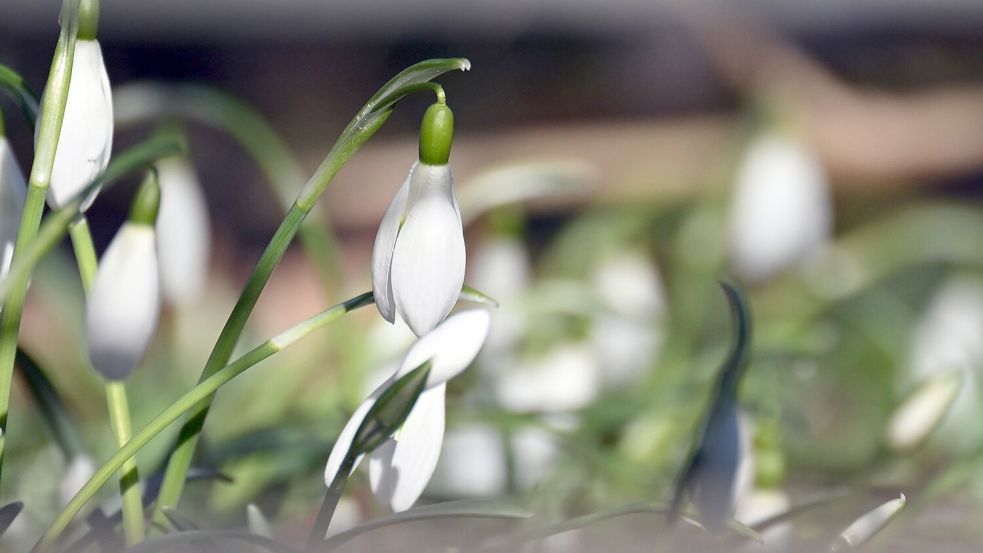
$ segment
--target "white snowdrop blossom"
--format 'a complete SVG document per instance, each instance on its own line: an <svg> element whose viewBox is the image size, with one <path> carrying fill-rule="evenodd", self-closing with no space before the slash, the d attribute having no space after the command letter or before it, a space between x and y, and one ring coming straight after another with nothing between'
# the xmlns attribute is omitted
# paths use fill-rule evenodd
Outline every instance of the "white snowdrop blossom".
<svg viewBox="0 0 983 553"><path fill-rule="evenodd" d="M403 359L399 368L388 381L378 388L358 407L341 432L328 459L325 471L325 483L330 486L341 467L359 427L374 403L387 387L416 368L430 360L430 372L424 389L400 430L393 437L388 439L370 455L370 479L372 490L380 502L387 504L396 512L405 510L412 506L422 493L434 472L439 457L444 434L444 405L446 382L467 368L478 354L488 334L491 318L485 310L468 310L453 314L416 342Z"/></svg>
<svg viewBox="0 0 983 553"><path fill-rule="evenodd" d="M157 165L161 190L160 212L156 224L163 296L170 303L176 305L189 305L199 299L204 289L208 272L211 238L211 232L207 204L199 181L192 166L184 158L171 158L162 161Z"/></svg>
<svg viewBox="0 0 983 553"><path fill-rule="evenodd" d="M93 367L107 379L118 380L126 378L141 361L157 328L161 297L156 246L155 224L160 200L160 192L155 173L151 172L139 189L128 220L116 234L102 258L88 296L86 315L87 340L89 357Z"/></svg>
<svg viewBox="0 0 983 553"><path fill-rule="evenodd" d="M933 378L922 385L905 400L892 415L888 423L885 438L887 445L896 451L909 451L921 444L942 421L952 406L962 386L963 374L957 370Z"/></svg>
<svg viewBox="0 0 983 553"><path fill-rule="evenodd" d="M833 214L828 182L821 163L809 149L792 137L772 132L753 139L738 169L730 212L729 231L731 257L736 272L751 280L765 279L803 260L816 252L826 242L831 230Z"/></svg>
<svg viewBox="0 0 983 553"><path fill-rule="evenodd" d="M80 39L76 41L72 71L63 120L46 200L53 209L63 206L84 189L108 164L112 148L114 124L111 91L99 41ZM87 197L82 206L83 211L91 205L97 194L97 189Z"/></svg>
<svg viewBox="0 0 983 553"><path fill-rule="evenodd" d="M26 194L26 183L23 175L17 163L6 137L0 134L0 279L4 278L9 269L19 227Z"/></svg>
<svg viewBox="0 0 983 553"><path fill-rule="evenodd" d="M558 345L541 357L523 361L495 376L495 391L497 400L507 410L520 413L569 411L584 407L594 400L600 391L601 383L597 358L589 345L581 343L568 343Z"/></svg>
<svg viewBox="0 0 983 553"><path fill-rule="evenodd" d="M853 549L870 540L890 522L906 505L906 496L902 494L897 498L886 502L858 518L840 534L839 541L832 546L834 551Z"/></svg>
<svg viewBox="0 0 983 553"><path fill-rule="evenodd" d="M442 101L429 107L424 117L420 134L420 159L413 167L388 208L379 227L373 248L372 279L375 302L380 313L387 321L394 322L397 312L417 336L423 336L444 319L454 306L463 286L466 257L461 214L454 194L452 174L448 162L453 132L453 114Z"/></svg>

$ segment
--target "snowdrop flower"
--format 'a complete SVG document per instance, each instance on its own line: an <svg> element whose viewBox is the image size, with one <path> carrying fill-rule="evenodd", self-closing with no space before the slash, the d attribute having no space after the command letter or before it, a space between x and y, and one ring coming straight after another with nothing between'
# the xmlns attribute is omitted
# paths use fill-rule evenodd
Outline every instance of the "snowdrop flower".
<svg viewBox="0 0 983 553"><path fill-rule="evenodd" d="M358 407L341 432L330 454L325 471L325 483L330 486L341 467L359 427L374 403L389 385L428 361L432 363L424 390L395 437L389 438L370 455L370 478L371 488L380 502L387 504L396 512L405 510L412 506L422 493L434 471L439 458L444 432L444 405L446 382L464 370L476 357L487 336L490 323L489 314L483 310L466 310L451 316L417 341L404 358L395 374Z"/></svg>
<svg viewBox="0 0 983 553"><path fill-rule="evenodd" d="M91 363L106 379L123 380L134 370L143 357L157 326L160 306L160 291L154 226L160 201L160 191L155 173L151 171L141 186L134 201L129 218L111 242L99 265L87 303L86 320L88 350Z"/></svg>
<svg viewBox="0 0 983 553"><path fill-rule="evenodd" d="M208 271L211 235L208 210L199 179L186 159L176 157L161 161L157 166L161 191L161 205L156 225L160 263L162 292L165 299L173 305L189 305L198 299L203 291Z"/></svg>
<svg viewBox="0 0 983 553"><path fill-rule="evenodd" d="M757 280L765 279L815 253L829 236L832 223L832 204L827 180L819 160L802 144L789 136L772 132L754 139L748 149L738 170L730 213L730 245L732 261L737 272L748 279Z"/></svg>
<svg viewBox="0 0 983 553"><path fill-rule="evenodd" d="M453 189L453 180L448 162L453 132L453 116L451 110L440 100L428 109L424 117L420 134L420 159L413 167L384 215L377 234L373 251L372 276L375 302L381 315L389 322L393 322L397 312L417 336L422 336L434 328L452 309L460 293L464 280L466 254L461 218Z"/></svg>
<svg viewBox="0 0 983 553"><path fill-rule="evenodd" d="M556 346L541 357L523 361L497 375L494 384L497 401L507 410L520 413L569 411L581 408L592 402L600 391L601 381L596 357L588 344L578 343L569 343Z"/></svg>
<svg viewBox="0 0 983 553"><path fill-rule="evenodd" d="M886 443L893 450L902 452L912 450L924 441L941 422L949 411L962 386L963 374L957 370L946 374L939 375L923 384L902 403L889 420L885 438Z"/></svg>
<svg viewBox="0 0 983 553"><path fill-rule="evenodd" d="M891 521L906 505L906 496L902 494L897 498L889 501L861 516L842 532L837 541L832 547L833 551L837 551L856 548L871 539Z"/></svg>
<svg viewBox="0 0 983 553"><path fill-rule="evenodd" d="M112 148L113 134L113 109L110 85L99 42L96 38L98 23L98 2L82 2L80 9L80 24L75 47L72 71L62 125L48 191L47 200L52 209L56 209L64 205L83 190L108 164ZM93 191L85 200L82 206L83 211L89 207L99 191Z"/></svg>
<svg viewBox="0 0 983 553"><path fill-rule="evenodd" d="M26 193L26 182L3 131L3 121L0 115L0 280L4 277L9 269L23 209Z"/></svg>
<svg viewBox="0 0 983 553"><path fill-rule="evenodd" d="M433 478L435 492L460 496L484 497L500 495L505 492L507 482L506 451L502 433L494 427L486 424L473 423L460 426L448 431L443 444L443 452Z"/></svg>

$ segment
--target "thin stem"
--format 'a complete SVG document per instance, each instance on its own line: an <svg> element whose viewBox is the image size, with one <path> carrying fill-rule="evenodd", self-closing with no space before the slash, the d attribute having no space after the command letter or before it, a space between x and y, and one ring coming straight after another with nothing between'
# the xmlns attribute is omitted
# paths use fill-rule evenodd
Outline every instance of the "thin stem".
<svg viewBox="0 0 983 553"><path fill-rule="evenodd" d="M40 552L49 550L78 513L94 496L105 483L130 459L167 427L197 406L203 400L210 397L221 387L251 367L266 359L302 338L336 320L347 313L373 303L372 292L366 292L300 323L251 350L205 379L162 411L111 456L93 475L58 515L46 531L34 550Z"/></svg>
<svg viewBox="0 0 983 553"><path fill-rule="evenodd" d="M38 132L38 139L29 180L29 185L12 259L13 264L34 239L38 231L61 129L71 76L77 26L78 0L65 0L62 9L62 28L54 53L48 80L48 90L42 106ZM11 385L21 318L27 291L27 278L14 285L3 306L0 316L0 475L2 475Z"/></svg>
<svg viewBox="0 0 983 553"><path fill-rule="evenodd" d="M119 472L119 481L125 542L128 546L141 542L144 536L144 518L138 468L134 459L128 459ZM86 217L82 214L78 214L69 229L83 286L86 296L90 293L98 268L98 263L93 242ZM132 437L131 418L124 382L120 381L105 380L105 389L110 425L115 438L117 447L122 447Z"/></svg>
<svg viewBox="0 0 983 553"><path fill-rule="evenodd" d="M349 453L345 458L325 494L313 527L308 537L306 551L314 551L324 542L333 515L342 496L354 464L355 458Z"/></svg>

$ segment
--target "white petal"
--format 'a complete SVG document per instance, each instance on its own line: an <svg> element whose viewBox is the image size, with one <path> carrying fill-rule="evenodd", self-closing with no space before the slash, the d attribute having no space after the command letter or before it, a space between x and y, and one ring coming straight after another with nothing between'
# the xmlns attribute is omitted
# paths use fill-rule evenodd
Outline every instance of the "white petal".
<svg viewBox="0 0 983 553"><path fill-rule="evenodd" d="M51 181L47 199L51 207L57 209L72 199L107 166L111 154L113 135L113 110L110 86L99 43L94 40L78 40L76 44L72 72L63 122L51 177ZM87 209L97 195L95 191L85 201L81 209Z"/></svg>
<svg viewBox="0 0 983 553"><path fill-rule="evenodd" d="M428 360L432 362L427 387L432 387L443 383L463 371L476 357L487 336L490 324L490 317L487 311L479 309L474 309L459 312L449 317L432 331L419 339L406 355L397 374L397 378L408 373Z"/></svg>
<svg viewBox="0 0 983 553"><path fill-rule="evenodd" d="M341 466L359 427L374 403L376 395L369 397L355 411L341 431L334 444L326 464L324 477L326 486L330 487ZM352 473L359 464L360 458L353 464Z"/></svg>
<svg viewBox="0 0 983 553"><path fill-rule="evenodd" d="M188 305L197 300L203 291L208 271L211 236L208 209L197 175L187 161L181 158L171 158L157 163L161 195L160 209L156 225L157 230L163 295L171 303L177 305Z"/></svg>
<svg viewBox="0 0 983 553"><path fill-rule="evenodd" d="M394 322L396 309L393 297L393 292L391 278L391 267L394 249L401 224L405 215L411 177L418 164L414 165L387 209L378 230L373 249L372 262L372 280L374 297L377 308L382 316L390 323Z"/></svg>
<svg viewBox="0 0 983 553"><path fill-rule="evenodd" d="M405 222L397 237L393 254L391 276L394 301L398 312L415 334L421 336L433 329L451 310L459 297L464 280L466 253L460 214L453 196L453 180L448 166L432 166L420 163L411 174Z"/></svg>
<svg viewBox="0 0 983 553"><path fill-rule="evenodd" d="M937 376L921 386L902 403L889 420L886 435L886 443L895 451L908 451L921 444L938 425L949 411L962 386L963 376L961 372L955 371L950 373Z"/></svg>
<svg viewBox="0 0 983 553"><path fill-rule="evenodd" d="M89 357L94 367L108 379L121 379L129 375L142 359L157 327L160 305L160 291L154 229L148 226L126 223L115 236L100 263L87 304L86 322Z"/></svg>
<svg viewBox="0 0 983 553"><path fill-rule="evenodd" d="M6 137L0 136L0 280L4 277L8 271L21 218L26 194L26 183L23 175L17 163Z"/></svg>
<svg viewBox="0 0 983 553"><path fill-rule="evenodd" d="M776 134L769 134L758 138L751 144L739 169L736 181L730 219L731 254L736 270L749 279L763 279L801 260L817 250L830 234L832 220L832 206L828 184L821 163L807 149L792 138Z"/></svg>
<svg viewBox="0 0 983 553"><path fill-rule="evenodd" d="M844 544L850 549L855 548L872 538L877 533L906 505L906 498L902 493L900 497L889 501L861 516L840 534L840 539L844 542L837 547L834 546L834 550L840 550Z"/></svg>
<svg viewBox="0 0 983 553"><path fill-rule="evenodd" d="M370 481L372 489L379 501L390 505L394 512L403 511L411 507L422 494L436 467L440 454L444 431L444 411L445 385L440 385L422 393L395 440L395 444L389 443L373 452L370 462Z"/></svg>

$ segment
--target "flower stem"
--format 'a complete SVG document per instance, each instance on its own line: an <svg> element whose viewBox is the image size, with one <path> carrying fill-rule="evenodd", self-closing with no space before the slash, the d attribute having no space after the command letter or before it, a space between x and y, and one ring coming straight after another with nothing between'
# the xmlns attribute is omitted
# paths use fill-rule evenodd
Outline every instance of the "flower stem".
<svg viewBox="0 0 983 553"><path fill-rule="evenodd" d="M331 519L342 496L354 464L355 458L350 452L345 458L325 494L313 527L308 537L306 551L314 551L325 540Z"/></svg>
<svg viewBox="0 0 983 553"><path fill-rule="evenodd" d="M71 75L77 25L78 0L64 0L61 23L62 27L53 57L48 80L48 90L42 106L38 132L38 139L29 180L29 185L12 259L12 264L35 238L39 228L63 119ZM20 323L29 280L25 279L13 286L3 305L3 310L0 316L0 475L2 470L13 369L16 353Z"/></svg>
<svg viewBox="0 0 983 553"><path fill-rule="evenodd" d="M367 292L328 309L310 318L256 347L203 380L152 419L128 441L115 452L93 475L57 516L34 548L36 552L48 551L82 508L90 501L104 484L130 459L167 427L200 404L202 400L209 398L222 386L251 367L266 359L302 338L336 320L347 313L373 303L373 292Z"/></svg>
<svg viewBox="0 0 983 553"><path fill-rule="evenodd" d="M144 536L144 517L138 470L135 459L129 459L123 465L119 474L119 480L125 541L128 546L141 542ZM70 225L69 229L84 291L88 296L96 275L98 263L87 220L83 214L79 214ZM122 447L132 437L131 418L124 381L106 380L104 384L110 423L117 447Z"/></svg>

